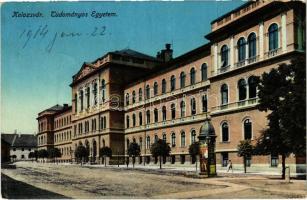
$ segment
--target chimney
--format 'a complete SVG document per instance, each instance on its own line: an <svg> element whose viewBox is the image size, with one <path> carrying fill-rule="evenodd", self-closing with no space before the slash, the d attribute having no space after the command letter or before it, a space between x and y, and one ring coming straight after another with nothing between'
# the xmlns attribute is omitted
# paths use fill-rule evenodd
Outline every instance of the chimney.
<svg viewBox="0 0 307 200"><path fill-rule="evenodd" d="M68 104L63 104L64 109L65 108L68 107Z"/></svg>
<svg viewBox="0 0 307 200"><path fill-rule="evenodd" d="M14 132L14 134L17 134L17 129L15 129Z"/></svg>
<svg viewBox="0 0 307 200"><path fill-rule="evenodd" d="M165 49L161 50L162 51L157 53L157 58L162 60L162 61L166 62L170 61L173 57L172 58L173 50L171 48L171 44L167 43L166 45L165 43Z"/></svg>

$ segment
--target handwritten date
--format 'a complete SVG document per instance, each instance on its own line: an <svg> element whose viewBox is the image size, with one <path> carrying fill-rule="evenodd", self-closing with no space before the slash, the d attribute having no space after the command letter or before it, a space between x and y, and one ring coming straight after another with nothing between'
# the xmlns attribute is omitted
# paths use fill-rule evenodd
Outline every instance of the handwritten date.
<svg viewBox="0 0 307 200"><path fill-rule="evenodd" d="M67 31L57 31L51 32L53 31L49 30L48 25L42 25L35 29L24 29L21 33L19 37L23 42L22 49L24 49L32 42L39 39L45 39L47 40L47 44L45 48L46 52L50 53L55 45L56 41L67 38L73 38L85 36L90 37L95 37L104 36L106 33L106 26L96 27L96 26L89 32Z"/></svg>

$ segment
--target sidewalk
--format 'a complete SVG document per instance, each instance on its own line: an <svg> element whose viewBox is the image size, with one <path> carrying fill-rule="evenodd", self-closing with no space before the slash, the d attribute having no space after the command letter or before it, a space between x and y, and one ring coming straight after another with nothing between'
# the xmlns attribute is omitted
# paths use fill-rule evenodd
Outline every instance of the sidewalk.
<svg viewBox="0 0 307 200"><path fill-rule="evenodd" d="M81 166L92 168L103 168L120 169L136 169L144 171L149 170L151 171L156 170L160 170L159 165L160 164L147 164L145 165L135 164L134 168L133 168L132 164L129 164L128 168L127 167L127 165L107 165L105 168L104 164L84 164ZM250 168L247 168L247 174L246 172L245 174L243 169L236 169L236 168L232 171L227 172L227 169L222 169L218 167L217 168L217 173L221 175L229 175L233 174L240 175L253 175L274 176L281 176L281 170L275 171L264 171L260 172ZM162 165L162 170L177 173L182 173L186 174L187 173L195 173L196 169L195 165L188 166L186 165ZM69 165L80 166L80 164L72 163L74 164L68 163L60 163L57 165ZM291 173L291 177L296 177L300 175L305 175L301 173ZM197 173L199 173L199 166L197 169ZM54 165L53 164L55 163L48 163Z"/></svg>

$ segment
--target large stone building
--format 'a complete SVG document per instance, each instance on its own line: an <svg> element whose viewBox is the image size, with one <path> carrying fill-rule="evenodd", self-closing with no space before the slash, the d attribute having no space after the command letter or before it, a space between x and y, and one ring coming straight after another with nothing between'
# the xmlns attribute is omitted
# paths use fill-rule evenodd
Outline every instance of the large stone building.
<svg viewBox="0 0 307 200"><path fill-rule="evenodd" d="M229 159L235 164L242 163L242 159L237 156L236 148L240 140L249 139L253 142L267 126L266 113L257 110L257 84L255 76L259 76L282 63L287 63L299 56L305 56L305 3L297 1L250 1L211 22L211 32L205 36L209 42L176 58L171 57L173 51L169 44L155 57L150 56L128 49L110 52L91 63L84 63L78 73L74 76L71 84L72 92L72 108L64 111L58 106L53 107L39 114L39 126L38 141L40 149L50 146L56 146L66 152L64 160L69 160L72 152L79 144L88 147L92 161L97 161L99 147L108 146L112 148L114 154L124 154L130 142L135 141L141 146L141 156L138 160L139 164L157 162L150 154L150 145L159 138L166 140L171 145L171 156L163 161L167 163L193 163L195 159L188 157L188 146L196 140L203 122L206 118L210 118L215 129L217 137L216 148L217 164L221 167L226 166ZM248 157L248 165L271 167L277 166L279 158L275 155ZM60 126L56 125L62 116L69 116L69 120ZM289 161L295 165L297 159L291 154Z"/></svg>

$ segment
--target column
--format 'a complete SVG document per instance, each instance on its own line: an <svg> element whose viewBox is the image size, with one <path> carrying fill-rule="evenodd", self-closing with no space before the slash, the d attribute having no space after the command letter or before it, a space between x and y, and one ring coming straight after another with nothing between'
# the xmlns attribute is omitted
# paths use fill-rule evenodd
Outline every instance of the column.
<svg viewBox="0 0 307 200"><path fill-rule="evenodd" d="M217 75L218 69L218 51L217 47L218 49L216 42L214 45L214 70Z"/></svg>
<svg viewBox="0 0 307 200"><path fill-rule="evenodd" d="M283 53L287 52L287 36L286 31L287 27L286 20L286 13L282 13L281 16L281 22L282 20L281 24L282 38L282 51Z"/></svg>
<svg viewBox="0 0 307 200"><path fill-rule="evenodd" d="M90 83L89 85L90 89L90 102L89 100L90 104L90 110L91 110L94 103L93 101L94 99L93 84L94 83Z"/></svg>
<svg viewBox="0 0 307 200"><path fill-rule="evenodd" d="M78 93L78 98L77 96L78 100L78 109L77 109L79 114L80 111L81 113L81 94L82 88L77 89L79 90Z"/></svg>
<svg viewBox="0 0 307 200"><path fill-rule="evenodd" d="M249 51L248 40L246 37L245 51L245 65L249 64L249 58L248 60L249 56L249 52L248 49Z"/></svg>
<svg viewBox="0 0 307 200"><path fill-rule="evenodd" d="M233 69L234 67L234 36L231 36L230 39L230 46L229 44L230 50L230 68Z"/></svg>
<svg viewBox="0 0 307 200"><path fill-rule="evenodd" d="M97 85L97 107L99 108L100 107L100 103L102 102L100 95L101 92L99 91L101 90L100 86L99 82L100 84L99 76L96 81Z"/></svg>
<svg viewBox="0 0 307 200"><path fill-rule="evenodd" d="M86 103L87 99L85 98L86 94L86 88L84 85L83 90L83 110L84 112L87 107L86 108L87 101Z"/></svg>
<svg viewBox="0 0 307 200"><path fill-rule="evenodd" d="M259 27L259 56L260 60L263 60L264 54L264 26L263 22L260 22Z"/></svg>

